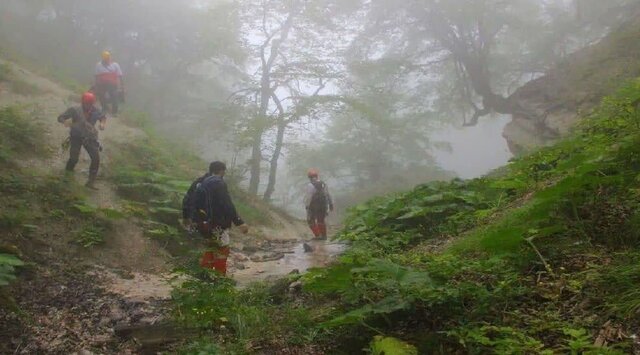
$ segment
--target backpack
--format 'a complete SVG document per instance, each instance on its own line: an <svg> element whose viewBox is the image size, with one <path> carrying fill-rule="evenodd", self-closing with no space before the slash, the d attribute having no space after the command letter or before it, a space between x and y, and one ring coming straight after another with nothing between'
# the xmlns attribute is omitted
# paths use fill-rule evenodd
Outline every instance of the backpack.
<svg viewBox="0 0 640 355"><path fill-rule="evenodd" d="M195 212L196 212L195 207L195 202L197 190L198 187L202 182L208 175L204 175L196 179L192 184L184 196L182 205L183 209L183 217L195 220L196 217Z"/></svg>
<svg viewBox="0 0 640 355"><path fill-rule="evenodd" d="M328 203L328 198L326 192L326 184L321 181L312 181L313 187L314 185L315 190L311 198L310 205L310 209L317 211L326 211Z"/></svg>

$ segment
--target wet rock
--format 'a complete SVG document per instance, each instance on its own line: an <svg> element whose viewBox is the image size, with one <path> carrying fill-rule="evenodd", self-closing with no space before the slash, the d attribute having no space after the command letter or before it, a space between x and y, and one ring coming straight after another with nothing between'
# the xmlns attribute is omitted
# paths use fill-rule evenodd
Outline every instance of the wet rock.
<svg viewBox="0 0 640 355"><path fill-rule="evenodd" d="M303 248L305 253L309 253L314 251L314 248L307 243L303 243Z"/></svg>
<svg viewBox="0 0 640 355"><path fill-rule="evenodd" d="M262 255L256 255L251 257L250 260L254 262L264 262L280 260L280 259L284 258L284 253L276 252L272 253L270 253Z"/></svg>

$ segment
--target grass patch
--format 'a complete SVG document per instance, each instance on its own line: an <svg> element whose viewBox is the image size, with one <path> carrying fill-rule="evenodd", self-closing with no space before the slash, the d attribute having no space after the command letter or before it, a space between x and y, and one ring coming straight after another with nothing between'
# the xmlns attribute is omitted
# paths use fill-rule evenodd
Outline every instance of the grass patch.
<svg viewBox="0 0 640 355"><path fill-rule="evenodd" d="M18 107L8 107L4 108L0 108L0 164L7 164L19 158L25 157L44 156L47 154L46 145L42 143L45 141L43 129L33 120L26 117L26 116Z"/></svg>
<svg viewBox="0 0 640 355"><path fill-rule="evenodd" d="M172 142L158 135L153 128L149 117L143 113L127 110L121 119L127 125L144 131L145 136L121 146L115 147L115 151L113 164L115 168L109 177L117 186L119 194L125 198L145 205L145 209L149 218L173 228L178 228L178 220L181 216L181 203L184 195L193 181L208 169L208 163L203 161L191 153ZM258 207L258 203L251 202L241 190L231 185L233 199L240 214L248 223L257 224L266 224L270 221L263 210L270 208L266 206Z"/></svg>
<svg viewBox="0 0 640 355"><path fill-rule="evenodd" d="M6 63L0 63L0 82L6 82L10 80L12 73L12 71L10 65Z"/></svg>
<svg viewBox="0 0 640 355"><path fill-rule="evenodd" d="M19 95L26 96L38 96L46 92L40 88L36 85L35 85L23 80L15 79L11 81L11 88L13 92Z"/></svg>

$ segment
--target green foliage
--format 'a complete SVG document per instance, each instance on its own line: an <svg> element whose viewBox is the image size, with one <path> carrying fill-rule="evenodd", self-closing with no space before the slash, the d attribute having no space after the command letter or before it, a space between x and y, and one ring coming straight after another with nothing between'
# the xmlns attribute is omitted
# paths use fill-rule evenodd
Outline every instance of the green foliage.
<svg viewBox="0 0 640 355"><path fill-rule="evenodd" d="M594 298L604 298L605 302L604 310L622 319L640 319L639 315L640 307L640 291L637 286L640 281L640 255L635 251L631 253L616 255L616 262L611 265L598 270L598 273L592 276L593 279L589 288Z"/></svg>
<svg viewBox="0 0 640 355"><path fill-rule="evenodd" d="M6 63L0 63L0 82L6 82L10 80L12 72L11 67Z"/></svg>
<svg viewBox="0 0 640 355"><path fill-rule="evenodd" d="M566 345L562 350L566 351L572 355L577 355L581 354L588 355L613 355L624 354L624 352L619 351L606 347L600 347L593 345L592 336L584 329L579 329L565 328L563 333L569 337Z"/></svg>
<svg viewBox="0 0 640 355"><path fill-rule="evenodd" d="M481 354L485 353L506 354L525 354L532 353L549 355L554 353L550 350L544 350L544 344L521 331L510 327L504 327L485 325L484 326L469 328L461 327L453 331L446 332L450 336L456 338L469 354Z"/></svg>
<svg viewBox="0 0 640 355"><path fill-rule="evenodd" d="M11 281L15 280L16 267L23 266L24 262L17 257L13 255L0 253L0 287L9 285Z"/></svg>
<svg viewBox="0 0 640 355"><path fill-rule="evenodd" d="M376 336L370 345L370 350L372 355L417 355L418 353L417 349L413 346L393 337L388 337Z"/></svg>
<svg viewBox="0 0 640 355"><path fill-rule="evenodd" d="M29 119L19 108L15 107L0 108L0 164L9 164L11 161L20 157L45 155L47 151L44 143L44 133L41 127L39 127L33 119Z"/></svg>
<svg viewBox="0 0 640 355"><path fill-rule="evenodd" d="M26 96L34 96L42 94L44 91L38 87L38 86L23 80L14 79L11 83L11 87L13 92L19 95Z"/></svg>
<svg viewBox="0 0 640 355"><path fill-rule="evenodd" d="M616 353L610 349L593 347L592 333L585 331L583 317L591 319L589 326L598 327L595 315L573 315L576 327L565 321L562 308L546 301L562 299L556 285L567 284L560 289L579 296L605 300L605 309L623 320L639 310L637 286L638 263L631 258L610 267L594 269L597 277L576 273L568 279L561 265L575 253L579 255L592 247L604 254L637 248L640 205L640 116L635 104L640 101L640 81L636 81L621 90L616 96L606 99L571 137L555 145L514 161L500 175L468 181L426 184L406 193L375 199L352 210L339 237L351 245L338 264L325 269L313 270L303 277L305 291L322 298L339 301L337 309L328 314L321 326L328 329L398 329L399 319L420 321L424 317L437 317L447 328L446 333L469 353L550 353L559 349L575 353ZM541 302L549 308L544 310L556 321L541 328L526 329L528 307L540 307ZM551 281L535 284L535 275L549 277ZM504 310L513 311L514 316L503 317ZM454 344L440 343L441 346L457 348ZM580 294L590 288L597 291Z"/></svg>
<svg viewBox="0 0 640 355"><path fill-rule="evenodd" d="M105 231L104 228L97 226L91 226L91 225L83 228L78 234L77 238L77 242L84 247L87 248L104 243L104 235Z"/></svg>

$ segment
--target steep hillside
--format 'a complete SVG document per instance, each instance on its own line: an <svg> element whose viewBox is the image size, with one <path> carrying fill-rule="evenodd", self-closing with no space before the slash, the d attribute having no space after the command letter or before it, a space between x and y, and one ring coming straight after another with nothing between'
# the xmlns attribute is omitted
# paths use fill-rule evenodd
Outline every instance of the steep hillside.
<svg viewBox="0 0 640 355"><path fill-rule="evenodd" d="M541 118L536 122L514 115L512 122L506 126L503 135L507 140L513 153L518 154L529 151L534 148L549 144L559 137L566 135L576 122L582 113L587 112L595 107L603 97L612 93L627 81L640 75L640 44L637 39L640 35L640 10L636 6L637 16L630 16L632 20L614 29L611 34L595 44L571 55L558 66L544 76L529 83L516 91L513 97L531 112L535 112Z"/></svg>
<svg viewBox="0 0 640 355"><path fill-rule="evenodd" d="M153 324L169 319L171 295L177 268L191 270L204 246L201 240L190 238L179 227L181 197L193 178L202 174L209 165L155 133L145 115L129 111L108 121L107 129L100 135L103 148L97 192L83 187L88 167L88 158L84 152L74 174L65 176L63 167L69 153L60 146L69 132L56 121L57 116L76 101L78 94L13 63L0 60L0 295L0 353L69 353L85 349L105 353L137 352L140 345L134 341L115 337L114 328L130 325ZM235 189L233 193L239 210L253 229L249 236L234 235L232 271L244 284L270 276L284 274L297 267L317 265L326 261L292 260L301 263L282 266L274 264L287 253L300 257L293 249L302 247L300 239L305 237L306 226Z"/></svg>
<svg viewBox="0 0 640 355"><path fill-rule="evenodd" d="M239 292L224 284L186 283L176 293L178 319L186 325L208 331L208 335L184 348L189 352L226 353L352 354L356 353L389 354L617 354L639 352L640 298L637 286L640 278L640 111L636 105L640 100L640 80L635 80L613 96L605 99L572 135L554 145L514 161L496 176L464 181L425 184L403 194L378 198L354 209L339 237L351 246L335 265L285 279L280 286L251 288Z"/></svg>

